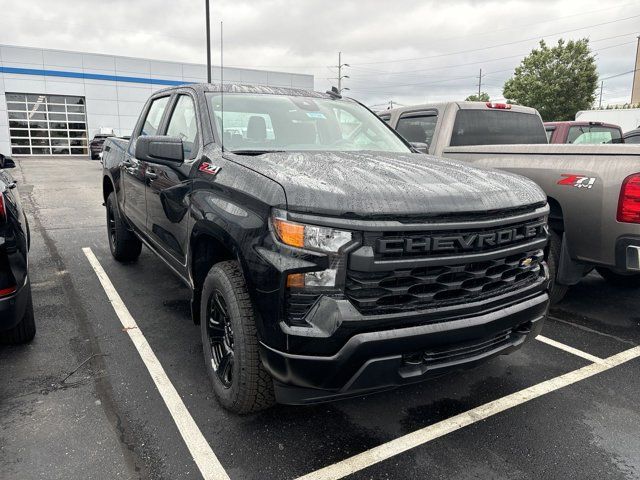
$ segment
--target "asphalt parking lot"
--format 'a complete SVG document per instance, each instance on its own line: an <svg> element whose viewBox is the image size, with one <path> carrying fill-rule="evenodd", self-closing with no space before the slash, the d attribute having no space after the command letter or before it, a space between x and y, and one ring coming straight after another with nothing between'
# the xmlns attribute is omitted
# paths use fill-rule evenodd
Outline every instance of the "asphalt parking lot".
<svg viewBox="0 0 640 480"><path fill-rule="evenodd" d="M136 264L122 265L112 260L107 243L100 185L100 164L85 159L31 158L19 161L14 171L31 225L32 246L30 268L38 333L31 345L0 348L0 421L0 477L10 479L160 478L165 479L202 478L202 465L197 464L177 425L193 418L193 426L231 479L347 478L352 479L487 479L564 478L622 479L640 478L640 348L640 296L638 291L615 289L594 273L572 289L564 302L552 310L541 339L529 343L513 355L497 358L478 368L425 383L375 395L310 407L279 406L252 416L239 417L222 410L215 401L204 367L199 330L189 318L189 293L164 264L145 249ZM170 410L115 308L88 257L89 248L157 359L186 410Z"/></svg>

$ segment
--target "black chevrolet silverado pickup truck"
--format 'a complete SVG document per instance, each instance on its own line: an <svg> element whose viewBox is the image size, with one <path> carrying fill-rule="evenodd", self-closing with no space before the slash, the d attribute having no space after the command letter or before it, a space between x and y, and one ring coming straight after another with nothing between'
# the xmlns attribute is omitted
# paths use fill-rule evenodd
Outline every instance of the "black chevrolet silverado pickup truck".
<svg viewBox="0 0 640 480"><path fill-rule="evenodd" d="M548 271L543 259L548 236L546 195L532 182L519 176L414 153L413 148L363 105L335 94L292 89L237 85L186 85L156 92L147 103L129 141L112 137L105 142L103 180L110 250L117 261L134 262L145 243L192 290L192 318L200 325L207 369L220 404L233 411L246 414L274 403L303 404L351 396L417 382L515 350L539 333L548 309Z"/></svg>

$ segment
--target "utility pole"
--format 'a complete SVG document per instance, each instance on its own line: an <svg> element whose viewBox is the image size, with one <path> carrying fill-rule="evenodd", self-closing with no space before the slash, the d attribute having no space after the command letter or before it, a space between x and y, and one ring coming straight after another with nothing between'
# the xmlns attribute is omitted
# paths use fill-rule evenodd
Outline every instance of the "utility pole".
<svg viewBox="0 0 640 480"><path fill-rule="evenodd" d="M480 100L481 91L482 79L482 71L481 67L479 72L478 91L478 100Z"/></svg>
<svg viewBox="0 0 640 480"><path fill-rule="evenodd" d="M210 15L209 0L205 0L206 18L206 31L207 53L207 83L211 83L211 52L210 29Z"/></svg>
<svg viewBox="0 0 640 480"><path fill-rule="evenodd" d="M343 88L342 85L342 80L347 78L351 78L347 75L342 75L342 68L345 67L350 67L350 65L346 63L342 63L341 56L341 52L339 52L338 57L338 78L337 76L338 84L338 92L341 93L345 90L350 90L347 88Z"/></svg>
<svg viewBox="0 0 640 480"><path fill-rule="evenodd" d="M638 41L637 46L633 80L632 87L631 104L635 104L640 103L640 36L638 36Z"/></svg>
<svg viewBox="0 0 640 480"><path fill-rule="evenodd" d="M603 108L602 107L602 103L603 87L603 81L601 81L600 91L599 98L599 109Z"/></svg>

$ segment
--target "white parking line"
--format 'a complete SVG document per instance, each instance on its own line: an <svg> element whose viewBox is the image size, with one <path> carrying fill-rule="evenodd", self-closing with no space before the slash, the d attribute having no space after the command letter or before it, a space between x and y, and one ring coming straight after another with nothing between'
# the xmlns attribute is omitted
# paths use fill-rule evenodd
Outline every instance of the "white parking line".
<svg viewBox="0 0 640 480"><path fill-rule="evenodd" d="M577 356L581 357L591 362L596 363L602 363L605 361L600 358L580 350L556 341L552 339L545 337L541 335L537 335L536 339L541 342Z"/></svg>
<svg viewBox="0 0 640 480"><path fill-rule="evenodd" d="M640 345L607 358L598 363L594 363L519 391L406 435L301 477L297 480L336 480L354 473L450 433L537 398L593 376L640 357Z"/></svg>
<svg viewBox="0 0 640 480"><path fill-rule="evenodd" d="M230 479L193 419L151 348L149 344L133 318L91 249L87 247L83 251L96 274L111 304L122 324L124 331L128 334L149 372L173 419L204 479L209 480L226 480Z"/></svg>

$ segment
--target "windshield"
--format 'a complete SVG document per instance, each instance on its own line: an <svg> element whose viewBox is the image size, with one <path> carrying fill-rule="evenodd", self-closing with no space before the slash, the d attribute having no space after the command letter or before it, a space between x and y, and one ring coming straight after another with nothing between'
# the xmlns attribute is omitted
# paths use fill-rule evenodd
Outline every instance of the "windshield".
<svg viewBox="0 0 640 480"><path fill-rule="evenodd" d="M295 96L259 94L224 94L224 110L223 112L220 93L209 93L208 97L218 134L224 125L224 146L226 150L243 153L277 151L372 151L409 153L410 149L376 116L360 105L351 101Z"/></svg>
<svg viewBox="0 0 640 480"><path fill-rule="evenodd" d="M622 137L619 129L612 127L583 125L585 126L574 126L570 127L567 140L567 143L582 144L622 143L623 143Z"/></svg>

